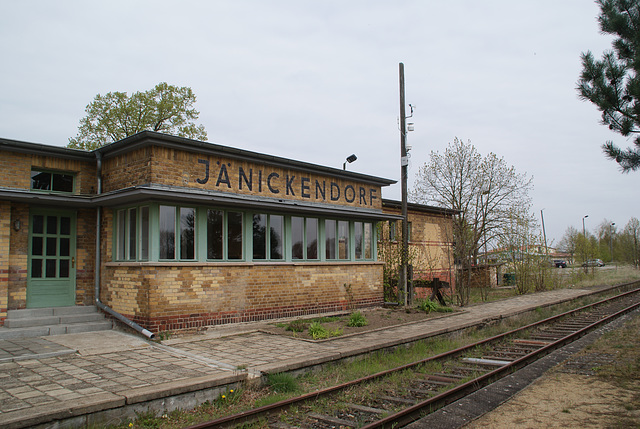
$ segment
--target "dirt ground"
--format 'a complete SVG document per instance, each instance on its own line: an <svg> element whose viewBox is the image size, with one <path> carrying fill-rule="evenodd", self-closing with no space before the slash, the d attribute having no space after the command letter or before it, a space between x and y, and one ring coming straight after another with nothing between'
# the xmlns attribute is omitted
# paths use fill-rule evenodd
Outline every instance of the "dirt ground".
<svg viewBox="0 0 640 429"><path fill-rule="evenodd" d="M543 377L504 404L465 427L470 429L485 428L517 428L521 429L554 428L609 428L640 427L640 411L629 409L640 388L640 382L636 381L635 388L628 389L622 388L592 376L554 372Z"/></svg>
<svg viewBox="0 0 640 429"><path fill-rule="evenodd" d="M640 316L636 316L623 327L606 334L594 343L544 375L534 383L494 410L468 425L464 428L640 428L640 344L637 339L640 328Z"/></svg>
<svg viewBox="0 0 640 429"><path fill-rule="evenodd" d="M408 310L401 308L372 308L358 310L367 318L367 326L357 327L348 327L347 324L349 312L345 312L338 321L327 323L321 323L325 328L330 331L342 330L342 336L357 333L361 333L383 328L415 322L440 317L445 317L455 314L456 310L452 313L446 313L432 312L428 313L414 309ZM274 334L289 336L304 339L312 339L306 328L304 332L295 332L286 330L281 324L271 323L265 328L260 329ZM310 319L305 319L299 318L310 323Z"/></svg>

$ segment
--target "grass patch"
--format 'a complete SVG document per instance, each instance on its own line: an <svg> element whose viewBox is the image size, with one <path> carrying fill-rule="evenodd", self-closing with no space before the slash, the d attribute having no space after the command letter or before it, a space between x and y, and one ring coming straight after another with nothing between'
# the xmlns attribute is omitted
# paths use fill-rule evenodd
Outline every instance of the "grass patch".
<svg viewBox="0 0 640 429"><path fill-rule="evenodd" d="M280 394L285 393L293 393L298 392L300 388L298 382L296 378L290 374L286 373L278 373L274 374L269 374L267 377L267 384L272 391Z"/></svg>

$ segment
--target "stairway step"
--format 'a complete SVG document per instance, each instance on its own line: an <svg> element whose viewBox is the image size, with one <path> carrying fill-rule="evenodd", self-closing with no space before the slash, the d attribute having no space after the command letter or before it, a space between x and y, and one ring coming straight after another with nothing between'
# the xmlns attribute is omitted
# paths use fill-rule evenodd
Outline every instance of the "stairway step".
<svg viewBox="0 0 640 429"><path fill-rule="evenodd" d="M56 325L20 328L12 328L0 327L0 340L6 340L24 338L29 338L53 335L61 335L65 334L102 331L114 329L111 321L103 320L104 321L77 324L63 325Z"/></svg>

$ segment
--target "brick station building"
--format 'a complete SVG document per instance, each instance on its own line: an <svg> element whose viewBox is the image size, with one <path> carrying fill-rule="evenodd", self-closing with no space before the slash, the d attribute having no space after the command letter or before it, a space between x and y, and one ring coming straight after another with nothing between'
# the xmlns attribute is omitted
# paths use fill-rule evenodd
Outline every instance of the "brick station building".
<svg viewBox="0 0 640 429"><path fill-rule="evenodd" d="M377 259L378 224L402 218L397 212L384 210L381 189L396 181L152 132L143 132L91 152L4 139L0 139L0 325L11 309L92 305L123 316L150 331L176 330L217 324L319 313L354 307L367 307L383 304L383 263Z"/></svg>

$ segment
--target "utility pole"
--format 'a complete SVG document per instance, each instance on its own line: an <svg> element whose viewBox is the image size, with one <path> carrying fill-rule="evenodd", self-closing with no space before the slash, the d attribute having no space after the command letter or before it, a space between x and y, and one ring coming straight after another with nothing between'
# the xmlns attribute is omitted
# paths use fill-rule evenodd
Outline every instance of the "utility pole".
<svg viewBox="0 0 640 429"><path fill-rule="evenodd" d="M548 263L548 251L546 235L544 219L543 212L544 208L540 210L541 215L542 227L544 240L545 248L545 255Z"/></svg>
<svg viewBox="0 0 640 429"><path fill-rule="evenodd" d="M405 90L404 77L404 64L399 62L400 107L400 121L401 143L401 177L402 199L402 242L401 261L400 284L402 288L404 296L404 304L406 308L410 303L412 299L408 296L407 283L408 259L408 220L407 197L407 188L408 160L406 146L406 132Z"/></svg>

